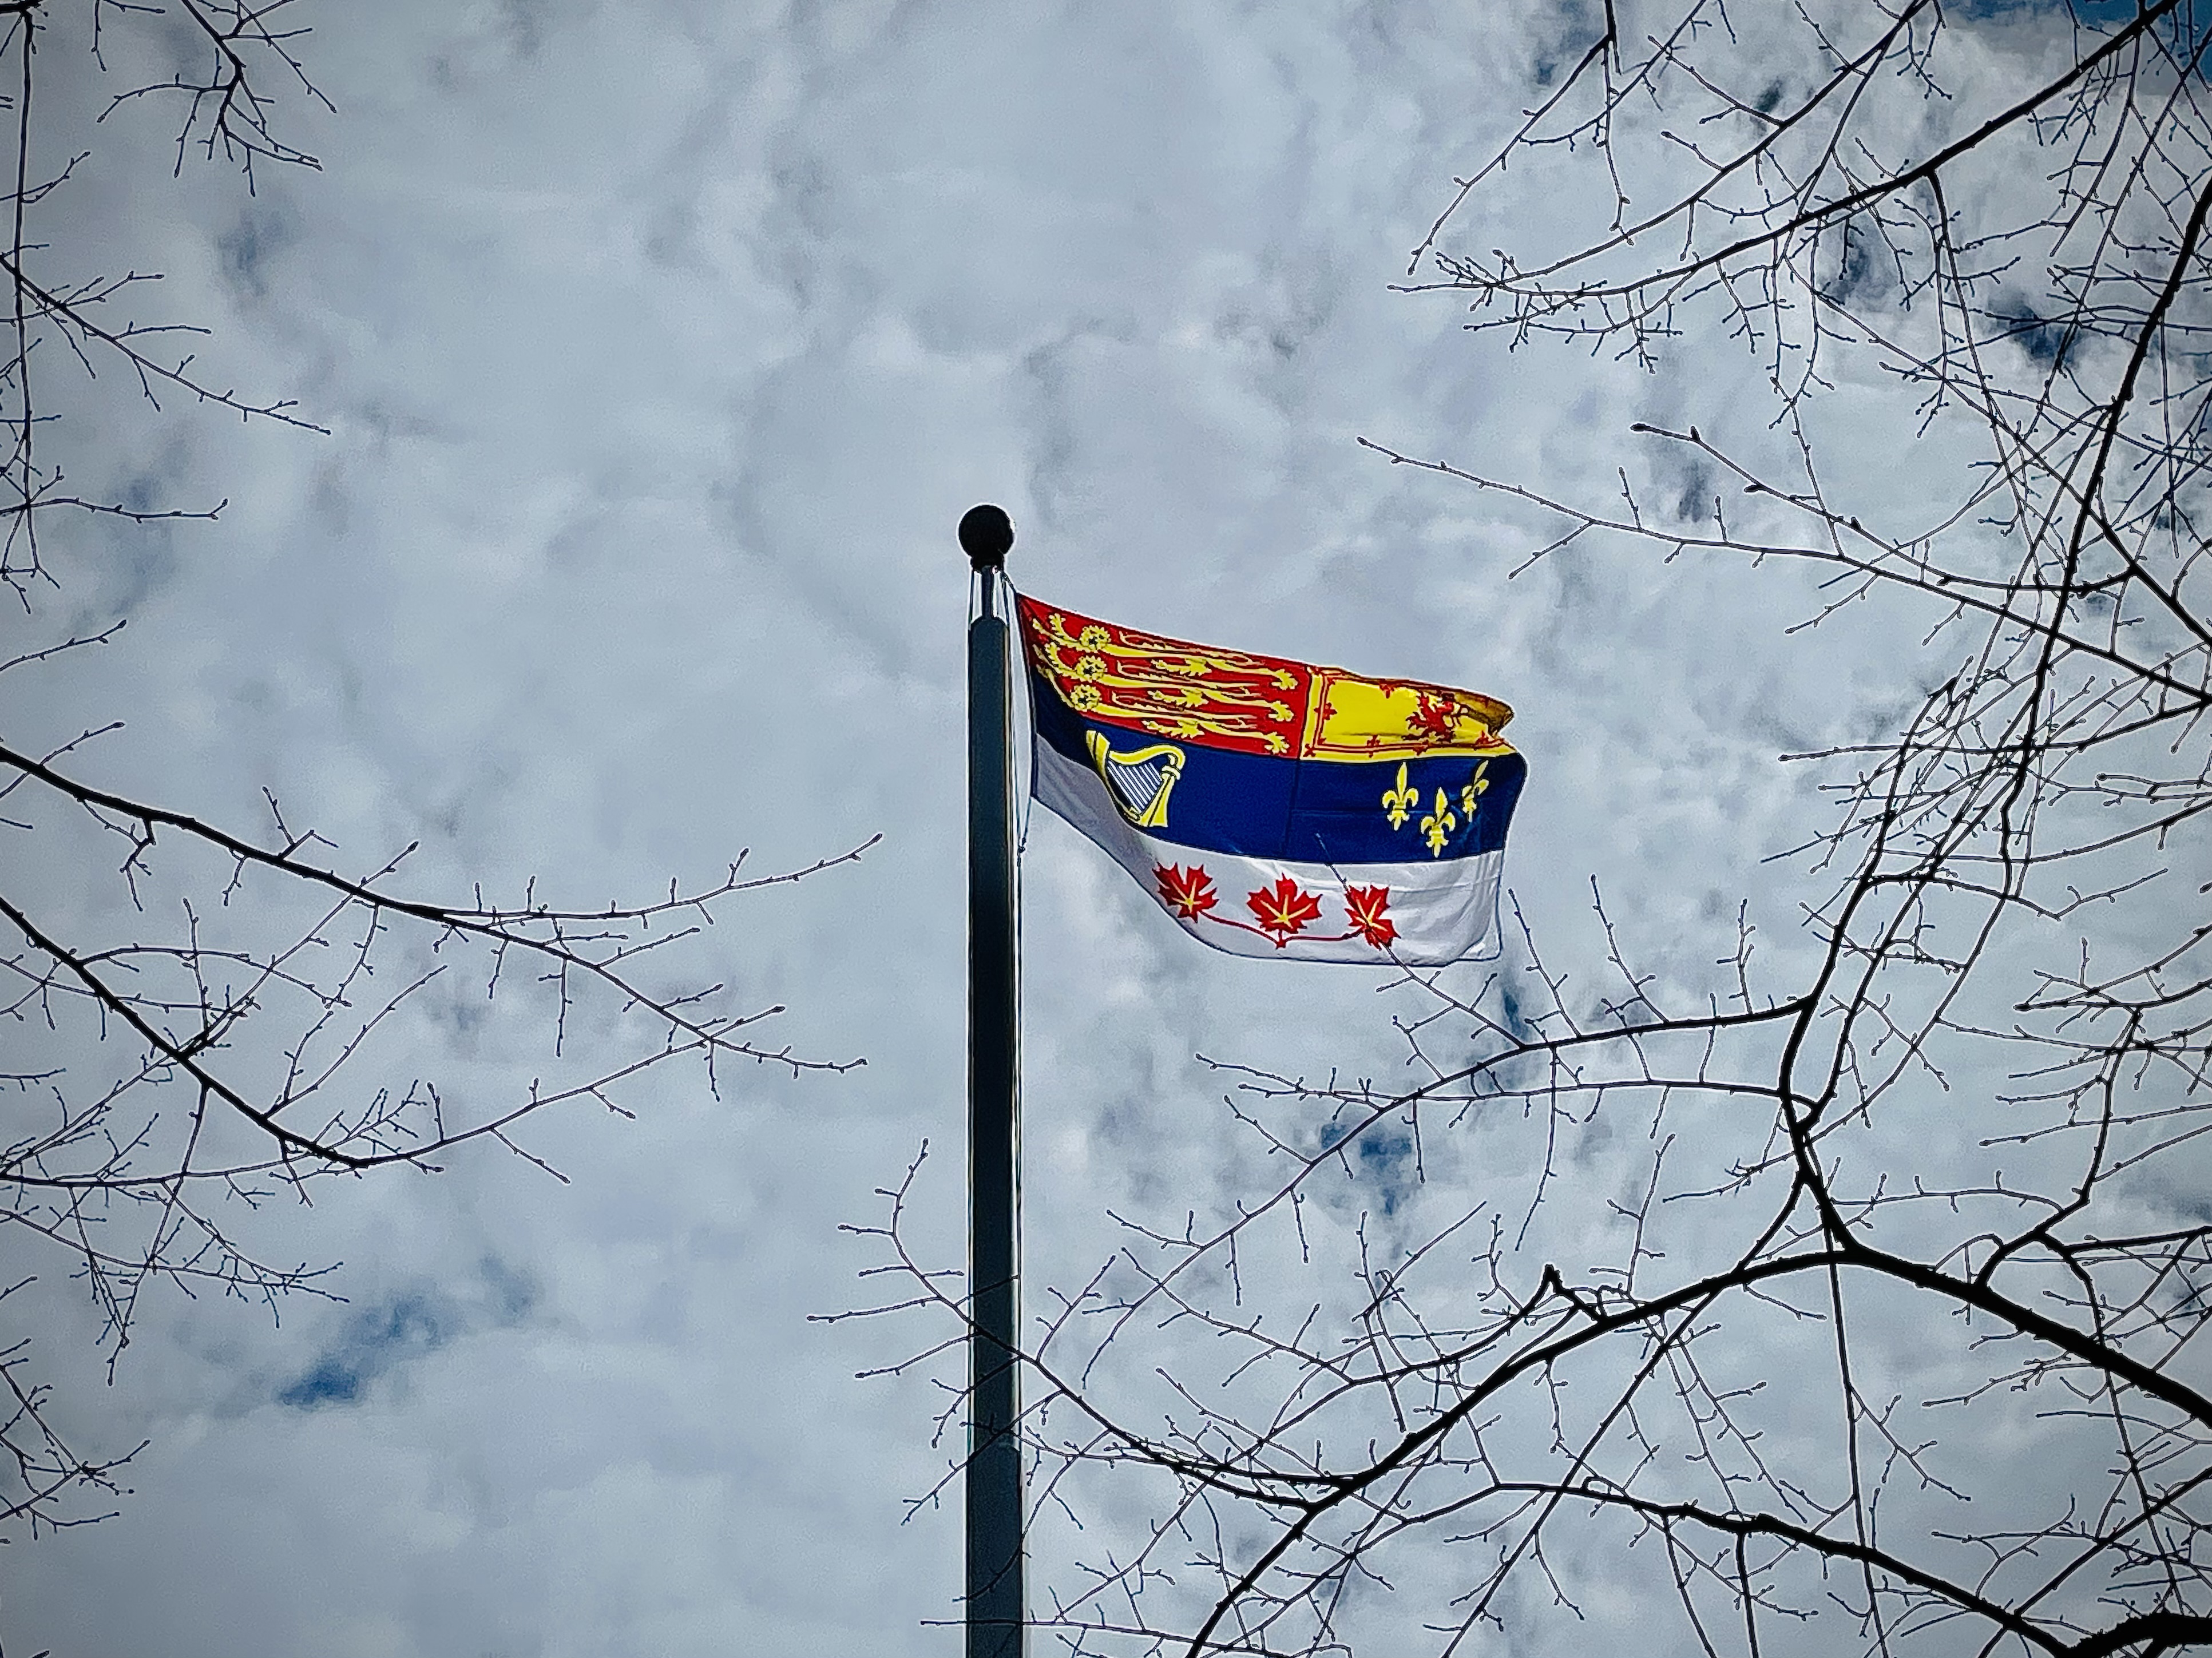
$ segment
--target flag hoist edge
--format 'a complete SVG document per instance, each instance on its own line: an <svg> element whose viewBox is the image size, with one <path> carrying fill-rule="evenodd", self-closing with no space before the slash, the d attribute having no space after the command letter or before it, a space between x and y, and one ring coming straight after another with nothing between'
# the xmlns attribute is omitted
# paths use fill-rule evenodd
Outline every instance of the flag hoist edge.
<svg viewBox="0 0 2212 1658"><path fill-rule="evenodd" d="M1018 612L1034 712L1034 797L1113 856L1183 928L1208 944L1238 954L1307 960L1437 966L1477 952L1494 928L1506 830L1526 774L1525 761L1498 733L1513 715L1507 704L1474 692L1226 650L1133 630L1018 595Z"/></svg>

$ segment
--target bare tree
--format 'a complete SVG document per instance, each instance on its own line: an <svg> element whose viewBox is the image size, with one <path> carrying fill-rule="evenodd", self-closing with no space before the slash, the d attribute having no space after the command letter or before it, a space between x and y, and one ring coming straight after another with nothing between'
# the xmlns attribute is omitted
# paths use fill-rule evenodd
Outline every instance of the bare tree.
<svg viewBox="0 0 2212 1658"><path fill-rule="evenodd" d="M532 882L510 896L427 895L404 878L413 845L362 859L290 819L272 795L260 823L227 827L94 781L105 724L43 747L1 733L0 1028L7 1032L0 1216L14 1244L0 1303L21 1292L41 1259L74 1271L99 1309L111 1375L145 1290L156 1284L263 1300L331 1290L325 1271L241 1238L240 1219L276 1197L307 1198L313 1182L398 1165L432 1170L472 1140L495 1141L539 1163L513 1135L532 1113L582 1100L622 1113L625 1086L679 1060L699 1064L709 1089L736 1060L805 1072L856 1064L805 1058L762 1033L779 1006L747 1007L701 975L692 938L744 894L813 872L723 873L641 901L580 908L548 902ZM250 191L264 169L319 165L280 131L287 103L325 101L305 65L300 0L75 0L0 4L15 159L4 266L15 301L0 395L8 444L0 471L0 569L21 647L0 667L0 686L18 684L59 659L112 645L125 624L68 635L70 568L46 531L59 514L134 521L216 520L222 507L81 495L52 462L55 422L118 396L319 431L293 404L246 396L210 378L194 355L198 328L140 317L155 277L78 269L70 241L41 234L86 156L50 155L47 135L165 104L174 119L173 167L228 164ZM27 1336L0 1341L0 1538L100 1518L128 1451L86 1455L64 1442ZM440 1082L435 1035L408 1021L438 999L503 1011L545 1049L538 1075L510 1093ZM164 76L109 68L150 58L175 66ZM58 92L40 68L71 53Z"/></svg>
<svg viewBox="0 0 2212 1658"><path fill-rule="evenodd" d="M1534 105L1414 250L1407 288L1464 296L1474 331L1624 355L1698 392L1692 370L1729 350L1753 354L1771 404L1655 429L1607 501L1376 446L1388 459L1525 504L1537 561L1607 537L1676 557L1811 566L1827 589L1810 629L1869 597L1922 629L1925 693L1879 740L1802 756L1834 801L1829 829L1796 853L1826 884L1795 939L1754 963L1747 910L1723 993L1664 984L1613 947L1593 991L1521 937L1477 994L1426 982L1433 1011L1405 1025L1418 1087L1321 1086L1264 1068L1231 1067L1234 1110L1285 1175L1185 1224L1148 1230L1052 1307L1027 1346L1037 1512L1121 1516L1069 1546L1088 1564L1035 1610L1069 1650L1276 1653L1612 1649L1626 1629L1644 1651L2149 1655L2212 1645L2212 1215L2205 1201L2212 1065L2212 574L2204 533L2212 411L2212 20L2198 4L1759 8L1607 3L1562 9ZM1510 169L1534 169L1556 209L1557 246L1473 226ZM957 1296L908 1251L900 1187L880 1235L915 1305L957 1320ZM1959 457L1948 499L1899 498L1881 476L1908 445ZM1478 1164L1465 1142L1502 1122L1536 1142L1528 1163ZM1847 380L1890 398L1845 443L1827 394ZM1568 1202L1601 1142L1632 1179Z"/></svg>

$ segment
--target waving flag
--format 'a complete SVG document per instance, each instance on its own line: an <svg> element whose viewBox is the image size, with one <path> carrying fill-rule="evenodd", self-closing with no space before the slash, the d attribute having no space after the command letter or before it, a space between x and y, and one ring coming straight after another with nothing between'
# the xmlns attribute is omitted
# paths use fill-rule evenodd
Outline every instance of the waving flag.
<svg viewBox="0 0 2212 1658"><path fill-rule="evenodd" d="M1034 797L1112 855L1187 932L1233 953L1310 960L1434 966L1476 952L1494 926L1507 825L1525 777L1525 761L1498 735L1513 712L1504 702L1474 692L1220 649L1132 630L1021 597L1018 609L1035 711Z"/></svg>

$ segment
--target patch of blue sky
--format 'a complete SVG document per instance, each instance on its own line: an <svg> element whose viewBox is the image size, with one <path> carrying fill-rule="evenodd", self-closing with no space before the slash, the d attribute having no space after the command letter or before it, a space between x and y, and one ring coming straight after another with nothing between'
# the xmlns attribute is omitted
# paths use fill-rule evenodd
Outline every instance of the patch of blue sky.
<svg viewBox="0 0 2212 1658"><path fill-rule="evenodd" d="M297 1377L275 1392L277 1403L302 1412L359 1403L373 1384L398 1368L441 1350L459 1337L480 1328L513 1327L526 1316L537 1300L537 1290L526 1276L494 1258L480 1262L477 1281L465 1297L436 1290L393 1292L352 1315L332 1343Z"/></svg>
<svg viewBox="0 0 2212 1658"><path fill-rule="evenodd" d="M368 1385L404 1361L433 1352L450 1341L455 1324L448 1310L426 1295L410 1294L394 1297L380 1306L365 1310L351 1320L339 1340L295 1382L277 1391L277 1402L300 1411L357 1403Z"/></svg>
<svg viewBox="0 0 2212 1658"><path fill-rule="evenodd" d="M1356 1143L1358 1177L1372 1183L1384 1216L1394 1214L1416 1179L1413 1136L1403 1129L1383 1131L1379 1126L1359 1137Z"/></svg>
<svg viewBox="0 0 2212 1658"><path fill-rule="evenodd" d="M1383 1123L1366 1123L1364 1114L1352 1117L1341 1117L1321 1125L1319 1138L1323 1152L1349 1144L1351 1156L1343 1160L1343 1168L1357 1185L1371 1188L1384 1215L1393 1214L1415 1179L1413 1143L1410 1130Z"/></svg>

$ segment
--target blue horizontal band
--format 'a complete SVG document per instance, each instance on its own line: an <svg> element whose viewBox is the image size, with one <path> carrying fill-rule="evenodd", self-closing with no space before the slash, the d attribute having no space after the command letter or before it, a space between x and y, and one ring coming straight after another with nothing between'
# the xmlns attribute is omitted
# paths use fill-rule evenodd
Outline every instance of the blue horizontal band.
<svg viewBox="0 0 2212 1658"><path fill-rule="evenodd" d="M1260 756L1178 739L1172 743L1182 762L1167 797L1165 821L1143 828L1149 836L1198 850L1339 865L1464 858L1500 848L1526 775L1526 762L1516 752L1478 761L1466 756L1367 762ZM1090 722L1066 705L1048 682L1032 672L1030 677L1036 739L1080 765L1094 765L1086 737L1094 732L1113 751L1143 750L1159 742L1122 727ZM1472 813L1466 809L1469 786L1477 784ZM1395 794L1396 825L1385 794ZM1402 762L1405 793L1396 795Z"/></svg>

